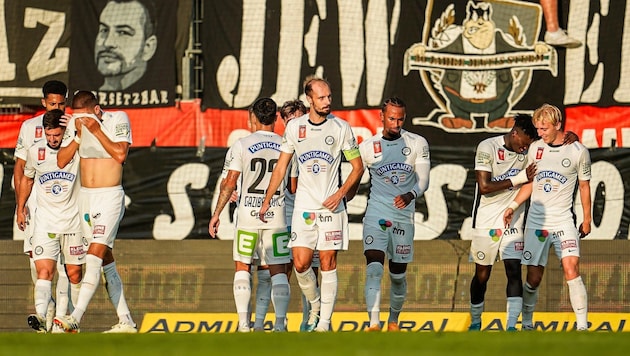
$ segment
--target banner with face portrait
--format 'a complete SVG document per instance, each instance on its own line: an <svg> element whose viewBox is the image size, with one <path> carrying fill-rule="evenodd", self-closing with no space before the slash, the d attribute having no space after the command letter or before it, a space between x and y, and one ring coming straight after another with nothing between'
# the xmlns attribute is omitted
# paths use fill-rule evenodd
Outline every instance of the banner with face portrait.
<svg viewBox="0 0 630 356"><path fill-rule="evenodd" d="M72 1L72 31L69 87L73 90L88 90L96 92L101 105L110 108L151 107L170 106L174 105L176 80L174 47L176 32L177 1L165 0L91 0L87 1Z"/></svg>

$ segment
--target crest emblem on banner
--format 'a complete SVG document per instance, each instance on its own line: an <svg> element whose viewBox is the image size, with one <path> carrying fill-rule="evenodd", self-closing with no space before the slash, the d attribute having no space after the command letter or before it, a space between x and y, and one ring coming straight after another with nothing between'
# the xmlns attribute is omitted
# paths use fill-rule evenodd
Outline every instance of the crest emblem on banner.
<svg viewBox="0 0 630 356"><path fill-rule="evenodd" d="M465 14L456 13L454 2L443 8L436 8L437 1L429 0L427 6L427 16L423 33L423 41L414 44L405 51L403 72L406 76L412 71L418 71L424 87L431 96L437 107L426 117L417 117L412 119L413 125L427 125L439 127L451 132L505 131L511 128L516 114L512 109L526 93L534 70L546 70L557 76L557 52L553 47L537 40L541 31L542 11L538 4L519 1L500 1L474 2L470 0L466 3Z"/></svg>

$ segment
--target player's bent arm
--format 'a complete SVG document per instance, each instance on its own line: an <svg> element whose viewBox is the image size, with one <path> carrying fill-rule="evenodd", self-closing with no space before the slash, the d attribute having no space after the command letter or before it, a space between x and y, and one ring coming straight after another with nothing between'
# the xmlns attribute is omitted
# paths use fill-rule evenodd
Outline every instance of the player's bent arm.
<svg viewBox="0 0 630 356"><path fill-rule="evenodd" d="M57 154L57 166L60 168L64 168L71 162L75 155L79 147L79 140L72 140L68 145L64 147L62 146L59 150Z"/></svg>
<svg viewBox="0 0 630 356"><path fill-rule="evenodd" d="M260 221L264 223L266 222L265 215L269 208L271 200L274 194L278 189L284 178L286 174L286 171L294 153L281 152L270 179L269 184L266 191L265 196L260 208L259 213L259 217Z"/></svg>
<svg viewBox="0 0 630 356"><path fill-rule="evenodd" d="M508 179L499 181L492 181L491 172L480 170L475 170L475 174L478 187L481 194L483 195L495 192L502 191L506 190L512 187L512 181Z"/></svg>
<svg viewBox="0 0 630 356"><path fill-rule="evenodd" d="M14 179L14 187L16 194L15 198L16 200L16 205L17 203L19 198L20 186L22 178L24 175L24 170L26 162L25 160L18 158L16 158L13 172L14 176L13 181Z"/></svg>
<svg viewBox="0 0 630 356"><path fill-rule="evenodd" d="M220 190L218 199L209 224L209 232L212 237L215 237L217 232L220 221L219 222L219 217L224 208L230 200L232 196L232 193L236 190L238 179L240 172L231 170L229 170L226 177L221 181L220 186Z"/></svg>
<svg viewBox="0 0 630 356"><path fill-rule="evenodd" d="M25 175L22 175L20 184L19 185L19 193L16 189L18 200L16 206L16 222L20 230L24 230L27 219L26 203L31 193L34 181L34 179L29 177Z"/></svg>
<svg viewBox="0 0 630 356"><path fill-rule="evenodd" d="M415 199L422 196L429 186L430 171L431 167L430 166L430 162L421 162L415 164L415 173L416 171L417 182L413 189L412 193Z"/></svg>
<svg viewBox="0 0 630 356"><path fill-rule="evenodd" d="M585 235L589 234L591 230L592 214L591 202L590 181L586 180L578 180L578 187L582 206L583 212L583 216L582 231Z"/></svg>

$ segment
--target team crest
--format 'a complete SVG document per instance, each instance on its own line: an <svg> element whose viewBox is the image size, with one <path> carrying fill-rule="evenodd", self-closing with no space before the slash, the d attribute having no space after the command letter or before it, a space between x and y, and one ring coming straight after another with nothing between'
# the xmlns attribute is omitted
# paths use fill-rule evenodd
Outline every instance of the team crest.
<svg viewBox="0 0 630 356"><path fill-rule="evenodd" d="M512 109L527 92L534 70L546 70L556 77L557 65L557 52L553 47L537 40L541 31L542 10L539 4L512 0L479 2L468 0L465 5L454 1L447 2L428 0L426 12L427 16L422 35L422 42L413 44L405 53L403 71L406 76L412 71L418 71L422 84L433 100L436 106L427 117L412 118L413 125L426 125L440 127L449 132L506 131L512 127L516 113Z"/></svg>

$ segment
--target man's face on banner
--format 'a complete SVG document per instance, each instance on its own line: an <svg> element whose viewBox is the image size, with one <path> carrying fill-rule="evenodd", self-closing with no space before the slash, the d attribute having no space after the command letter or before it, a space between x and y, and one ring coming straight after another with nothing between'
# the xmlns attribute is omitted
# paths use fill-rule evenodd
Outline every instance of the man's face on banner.
<svg viewBox="0 0 630 356"><path fill-rule="evenodd" d="M95 59L98 70L105 78L105 82L100 90L121 90L130 86L142 77L146 71L147 61L151 59L155 52L157 45L157 38L152 34L147 38L145 32L145 23L150 20L144 6L138 2L131 2L117 3L110 0L101 13L99 20L99 29L95 43Z"/></svg>

